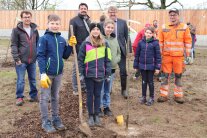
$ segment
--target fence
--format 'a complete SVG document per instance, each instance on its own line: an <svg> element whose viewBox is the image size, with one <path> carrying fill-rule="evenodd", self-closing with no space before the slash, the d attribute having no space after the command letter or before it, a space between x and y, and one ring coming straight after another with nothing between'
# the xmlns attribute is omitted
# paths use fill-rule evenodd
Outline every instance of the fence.
<svg viewBox="0 0 207 138"><path fill-rule="evenodd" d="M131 20L139 21L141 23L140 25L133 23L130 24L131 27L137 31L141 30L144 26L145 23L152 23L153 19L157 19L160 27L162 23L167 23L169 19L167 10L132 10L131 13ZM52 13L58 14L61 18L61 24L62 22L61 29L63 31L67 31L68 29L69 23L69 19L77 15L78 11L64 10L58 10L54 11L32 11L33 16L33 20L39 27L38 29L42 30L46 29L47 20L47 16ZM206 26L207 20L207 10L184 10L180 11L180 17L181 21L186 22L190 22L197 27L197 34L202 35L207 35L207 24ZM19 16L21 11L17 11L13 10L12 11L4 10L0 10L0 15L1 19L0 24L0 29L10 29L14 27L16 25L17 21L16 19L21 17ZM92 10L94 11L89 11L88 14L90 16L92 21L99 21L99 17L103 14L103 11L97 11ZM123 19L128 19L129 12L126 10L120 10L118 13L118 17L122 18Z"/></svg>

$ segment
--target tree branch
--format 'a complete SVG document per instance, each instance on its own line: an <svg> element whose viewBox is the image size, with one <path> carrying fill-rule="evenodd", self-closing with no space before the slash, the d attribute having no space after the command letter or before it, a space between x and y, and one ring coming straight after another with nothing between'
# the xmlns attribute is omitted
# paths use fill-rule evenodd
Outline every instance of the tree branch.
<svg viewBox="0 0 207 138"><path fill-rule="evenodd" d="M179 3L182 7L183 9L183 5L177 0L172 1L170 4L166 5L166 7L168 7L175 3Z"/></svg>
<svg viewBox="0 0 207 138"><path fill-rule="evenodd" d="M103 10L99 1L100 0L97 0L97 2L100 8L100 10Z"/></svg>

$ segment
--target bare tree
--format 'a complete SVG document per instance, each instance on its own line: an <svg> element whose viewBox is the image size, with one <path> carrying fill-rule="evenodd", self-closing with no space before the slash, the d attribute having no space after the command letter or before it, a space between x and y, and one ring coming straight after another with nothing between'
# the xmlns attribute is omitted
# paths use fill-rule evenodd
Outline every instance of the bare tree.
<svg viewBox="0 0 207 138"><path fill-rule="evenodd" d="M167 0L160 0L159 3L160 4L158 4L154 2L152 1L154 0L145 0L145 2L138 2L138 0L124 0L121 2L114 0L112 0L107 3L106 4L106 5L110 5L112 3L116 3L117 5L117 7L128 7L132 6L131 7L135 5L142 5L146 6L151 9L167 9L165 8L169 7L174 4L177 3L183 8L183 6L179 0L173 0L168 4L167 5ZM169 3L169 0L168 1Z"/></svg>
<svg viewBox="0 0 207 138"><path fill-rule="evenodd" d="M51 0L0 0L0 9L5 9L12 10L16 9L19 10L23 10L27 9L30 10L34 10L43 9L41 10L47 9L51 9L55 10L55 9L62 1L63 0L58 0L51 2Z"/></svg>

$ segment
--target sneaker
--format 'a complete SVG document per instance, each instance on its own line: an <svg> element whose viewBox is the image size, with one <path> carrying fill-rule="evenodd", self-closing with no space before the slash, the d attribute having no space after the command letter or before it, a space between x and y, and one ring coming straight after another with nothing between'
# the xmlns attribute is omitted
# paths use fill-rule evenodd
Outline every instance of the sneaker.
<svg viewBox="0 0 207 138"><path fill-rule="evenodd" d="M182 104L184 103L184 98L182 97L174 97L174 99L177 103Z"/></svg>
<svg viewBox="0 0 207 138"><path fill-rule="evenodd" d="M160 96L157 100L157 102L165 102L169 99L166 97Z"/></svg>
<svg viewBox="0 0 207 138"><path fill-rule="evenodd" d="M94 119L93 115L89 115L88 124L91 128L92 127L96 124L94 124Z"/></svg>
<svg viewBox="0 0 207 138"><path fill-rule="evenodd" d="M39 100L37 96L33 98L30 97L29 99L29 102L39 102Z"/></svg>
<svg viewBox="0 0 207 138"><path fill-rule="evenodd" d="M101 122L99 117L100 116L96 115L94 117L94 124L97 126L101 126Z"/></svg>
<svg viewBox="0 0 207 138"><path fill-rule="evenodd" d="M100 107L99 112L99 117L103 117L104 115L104 113Z"/></svg>
<svg viewBox="0 0 207 138"><path fill-rule="evenodd" d="M52 124L50 120L46 119L48 120L43 121L42 125L42 129L48 133L52 133L56 132L56 131Z"/></svg>
<svg viewBox="0 0 207 138"><path fill-rule="evenodd" d="M142 96L140 99L140 104L145 104L147 101L145 96Z"/></svg>
<svg viewBox="0 0 207 138"><path fill-rule="evenodd" d="M56 116L58 117L52 117L53 119L52 118L52 123L55 128L55 129L60 130L64 130L65 128L65 126L63 125L61 120L60 117Z"/></svg>
<svg viewBox="0 0 207 138"><path fill-rule="evenodd" d="M78 91L73 91L73 95L78 95Z"/></svg>
<svg viewBox="0 0 207 138"><path fill-rule="evenodd" d="M128 98L128 92L126 90L122 90L122 92L121 92L123 97L126 99Z"/></svg>
<svg viewBox="0 0 207 138"><path fill-rule="evenodd" d="M149 99L145 104L148 106L150 106L154 104L154 100L151 96Z"/></svg>
<svg viewBox="0 0 207 138"><path fill-rule="evenodd" d="M17 98L16 103L17 106L22 106L24 102L23 99L24 98Z"/></svg>
<svg viewBox="0 0 207 138"><path fill-rule="evenodd" d="M104 115L111 116L113 115L112 112L109 107L105 107L107 108L104 108Z"/></svg>
<svg viewBox="0 0 207 138"><path fill-rule="evenodd" d="M82 87L81 90L82 92L87 93L87 91L86 87Z"/></svg>

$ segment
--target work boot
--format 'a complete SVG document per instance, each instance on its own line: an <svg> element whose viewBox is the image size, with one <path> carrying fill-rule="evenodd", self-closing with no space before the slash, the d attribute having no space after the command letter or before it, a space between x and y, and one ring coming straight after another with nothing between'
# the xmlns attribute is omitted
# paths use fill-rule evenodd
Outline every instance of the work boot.
<svg viewBox="0 0 207 138"><path fill-rule="evenodd" d="M55 128L55 129L60 130L64 130L65 128L65 126L63 125L61 120L60 117L56 116L58 117L52 117L52 123Z"/></svg>
<svg viewBox="0 0 207 138"><path fill-rule="evenodd" d="M94 124L94 119L93 115L89 115L88 123L90 127L92 127L96 124Z"/></svg>
<svg viewBox="0 0 207 138"><path fill-rule="evenodd" d="M94 122L96 126L101 126L101 122L99 117L100 116L96 115L94 117Z"/></svg>
<svg viewBox="0 0 207 138"><path fill-rule="evenodd" d="M103 117L104 115L104 114L101 108L99 110L99 117Z"/></svg>
<svg viewBox="0 0 207 138"><path fill-rule="evenodd" d="M149 99L145 104L148 106L150 106L154 104L154 98L150 97Z"/></svg>
<svg viewBox="0 0 207 138"><path fill-rule="evenodd" d="M107 108L104 108L104 115L111 116L112 116L112 113L109 107L105 107Z"/></svg>
<svg viewBox="0 0 207 138"><path fill-rule="evenodd" d="M145 96L142 96L140 99L140 104L145 104L147 101Z"/></svg>
<svg viewBox="0 0 207 138"><path fill-rule="evenodd" d="M184 98L182 97L174 97L174 99L177 103L182 104L184 103Z"/></svg>
<svg viewBox="0 0 207 138"><path fill-rule="evenodd" d="M169 99L167 97L161 96L157 99L157 102L165 102Z"/></svg>
<svg viewBox="0 0 207 138"><path fill-rule="evenodd" d="M24 102L23 98L17 98L16 103L17 106L22 106Z"/></svg>
<svg viewBox="0 0 207 138"><path fill-rule="evenodd" d="M122 89L121 93L122 95L126 100L128 97L128 92L126 90L127 86L126 88L127 84L127 77L125 76L121 76L121 91Z"/></svg>
<svg viewBox="0 0 207 138"><path fill-rule="evenodd" d="M50 120L46 119L48 120L44 120L42 123L42 130L43 128L45 132L46 131L48 133L52 133L56 132L56 131L52 124Z"/></svg>
<svg viewBox="0 0 207 138"><path fill-rule="evenodd" d="M126 100L128 97L128 92L126 90L122 90L122 95Z"/></svg>

